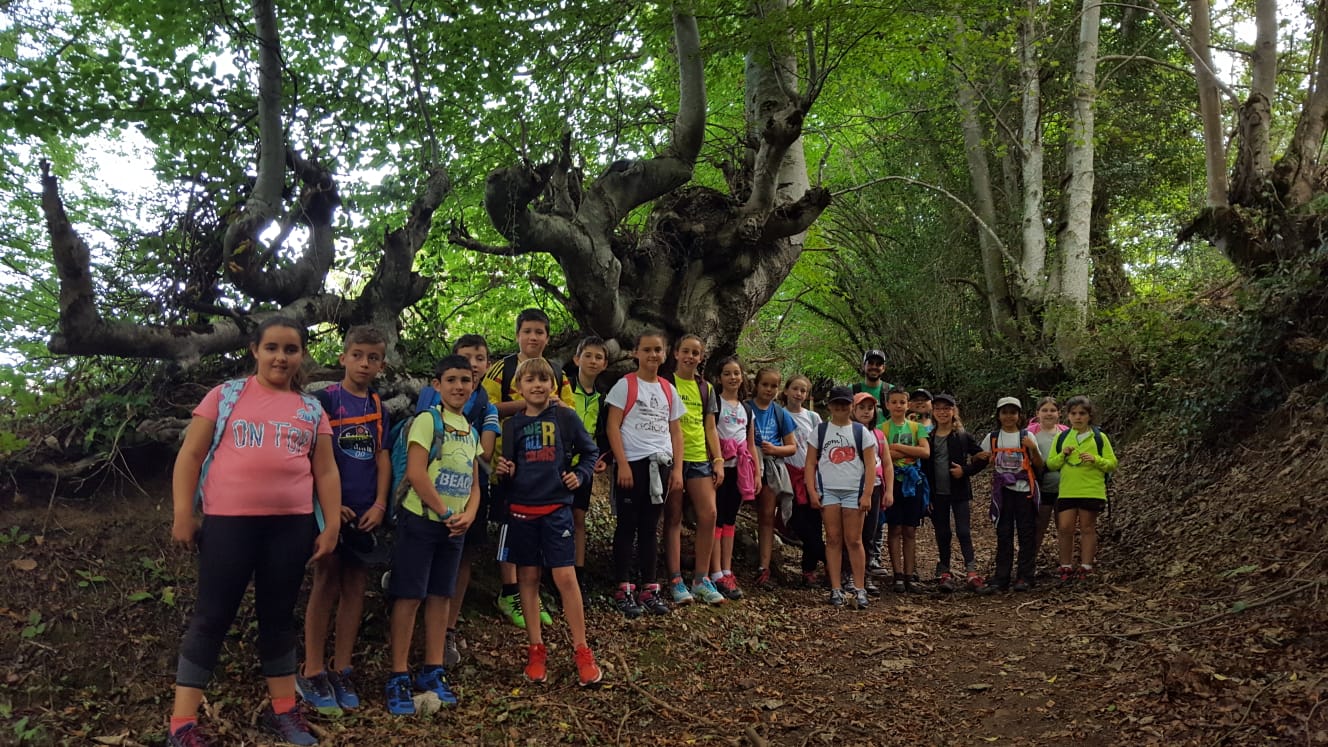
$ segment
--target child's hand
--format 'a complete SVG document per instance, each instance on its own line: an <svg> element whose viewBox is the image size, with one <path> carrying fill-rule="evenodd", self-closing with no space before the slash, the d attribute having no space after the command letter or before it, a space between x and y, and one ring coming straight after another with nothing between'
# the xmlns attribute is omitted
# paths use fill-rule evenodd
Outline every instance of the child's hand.
<svg viewBox="0 0 1328 747"><path fill-rule="evenodd" d="M314 545L314 552L307 564L311 565L330 555L336 549L338 538L338 533L331 533L328 529L324 529L316 538Z"/></svg>
<svg viewBox="0 0 1328 747"><path fill-rule="evenodd" d="M823 508L820 495L814 490L810 490L808 493L809 506L814 510L821 510Z"/></svg>
<svg viewBox="0 0 1328 747"><path fill-rule="evenodd" d="M191 514L187 517L176 517L173 522L171 534L173 543L185 549L193 550L195 546L195 536L200 524Z"/></svg>
<svg viewBox="0 0 1328 747"><path fill-rule="evenodd" d="M374 530L381 524L385 514L385 510L376 505L368 510L360 519L357 526L361 531L370 532Z"/></svg>
<svg viewBox="0 0 1328 747"><path fill-rule="evenodd" d="M774 456L773 451L778 448L779 444L775 444L768 441L763 441L760 446L762 453L768 456Z"/></svg>
<svg viewBox="0 0 1328 747"><path fill-rule="evenodd" d="M624 489L629 490L634 487L634 480L630 465L626 463L618 464L616 482L617 486Z"/></svg>
<svg viewBox="0 0 1328 747"><path fill-rule="evenodd" d="M717 488L723 485L725 479L725 475L723 462L714 462L713 478L715 487Z"/></svg>
<svg viewBox="0 0 1328 747"><path fill-rule="evenodd" d="M570 490L576 491L580 487L581 483L579 476L574 472L564 472L562 478L564 485Z"/></svg>
<svg viewBox="0 0 1328 747"><path fill-rule="evenodd" d="M990 458L990 452L986 451L982 451L974 455L972 458L975 461L987 462Z"/></svg>
<svg viewBox="0 0 1328 747"><path fill-rule="evenodd" d="M513 475L515 471L515 463L503 457L499 457L495 467L495 473L501 477L509 477Z"/></svg>
<svg viewBox="0 0 1328 747"><path fill-rule="evenodd" d="M1068 457L1072 455L1076 447L1072 444L1068 444L1064 447L1063 452L1064 456Z"/></svg>
<svg viewBox="0 0 1328 747"><path fill-rule="evenodd" d="M963 468L958 464L952 462L951 467L949 471L952 478L954 479L958 479L962 478L963 474Z"/></svg>
<svg viewBox="0 0 1328 747"><path fill-rule="evenodd" d="M1090 452L1084 452L1080 454L1080 458L1081 462L1086 463L1093 463L1096 459L1095 455Z"/></svg>
<svg viewBox="0 0 1328 747"><path fill-rule="evenodd" d="M343 504L340 509L340 512L343 524L351 522L355 519L355 515L354 510Z"/></svg>
<svg viewBox="0 0 1328 747"><path fill-rule="evenodd" d="M449 528L450 536L454 537L464 535L469 529L474 520L474 516L471 512L467 512L460 514L454 514L447 519L444 523Z"/></svg>
<svg viewBox="0 0 1328 747"><path fill-rule="evenodd" d="M883 497L881 506L881 510L883 511L889 508L893 505L894 501L893 493L888 491Z"/></svg>
<svg viewBox="0 0 1328 747"><path fill-rule="evenodd" d="M684 483L681 468L671 470L668 488L668 493L680 493L683 489Z"/></svg>
<svg viewBox="0 0 1328 747"><path fill-rule="evenodd" d="M595 474L600 474L606 471L608 467L608 463L607 458L602 456L596 462L593 470Z"/></svg>

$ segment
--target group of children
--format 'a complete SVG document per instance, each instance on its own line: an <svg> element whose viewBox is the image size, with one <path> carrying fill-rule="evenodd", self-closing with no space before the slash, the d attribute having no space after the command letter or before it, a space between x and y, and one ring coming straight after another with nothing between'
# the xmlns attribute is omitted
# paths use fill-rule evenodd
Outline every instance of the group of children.
<svg viewBox="0 0 1328 747"><path fill-rule="evenodd" d="M196 409L174 469L174 541L199 548L198 600L180 649L169 745L207 745L196 715L225 635L252 578L259 623L258 647L271 701L260 723L288 744L317 744L298 701L328 715L359 707L352 660L379 525L394 523L389 577L391 670L384 693L391 714L413 714L417 692L431 693L443 704L456 704L446 670L460 660L455 626L474 560L490 547L489 523L498 525L499 611L528 634L525 677L543 683L548 669L543 629L552 622L539 593L545 574L557 593L571 639L577 682L590 687L603 679L584 630L585 529L593 475L607 471L616 523L612 541L613 605L626 617L670 614L671 605L726 603L744 596L733 570L735 527L743 503L755 502L758 530L757 588L773 588L770 567L777 530L798 536L804 583L818 585L817 566L824 563L830 604L864 608L879 590L872 576L891 575L895 592L912 591L917 583L916 532L928 515L936 526L938 589L957 589L950 567L952 516L971 589L1030 588L1036 544L1055 512L1063 581L1090 574L1095 550L1094 519L1105 503L1104 476L1116 467L1110 442L1092 423L1092 404L1080 396L1067 402L1068 429L1053 399L1040 402L1037 421L1025 427L1019 400L1005 397L996 404L999 429L979 441L963 429L954 396L893 388L883 382L885 355L871 350L863 357L864 382L830 390L827 421L809 407L811 381L762 367L750 382L736 356L721 361L713 386L699 372L706 353L702 339L686 334L672 344L658 330L641 332L631 352L637 368L607 388L601 380L611 353L606 341L590 336L578 344L571 377L542 356L550 338L548 316L529 308L516 319L517 353L492 363L484 338L467 334L436 367L395 447L387 414L371 383L385 365L386 341L373 327L349 330L340 356L345 378L314 396L301 391L306 330L295 321L275 316L260 326L250 347L257 373L213 389ZM971 477L990 464L994 470L991 512L998 534L995 584L987 585L977 574L970 529ZM307 563L315 571L305 617L305 664L297 662L294 607ZM695 516L694 563L684 578L681 535L685 500ZM419 608L424 607L423 661L412 676L408 661ZM400 485L393 485L393 454L405 453ZM1071 565L1076 528L1081 534L1082 563ZM661 520L666 574L657 576ZM332 660L325 660L331 622L336 625ZM660 373L672 353L672 374Z"/></svg>

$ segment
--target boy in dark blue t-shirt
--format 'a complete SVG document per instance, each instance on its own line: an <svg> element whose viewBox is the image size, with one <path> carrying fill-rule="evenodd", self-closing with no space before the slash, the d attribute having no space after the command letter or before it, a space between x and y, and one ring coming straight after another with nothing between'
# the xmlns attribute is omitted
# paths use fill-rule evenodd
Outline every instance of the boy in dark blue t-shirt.
<svg viewBox="0 0 1328 747"><path fill-rule="evenodd" d="M599 450L573 410L551 405L554 388L554 371L542 357L521 361L513 375L525 408L504 422L502 438L503 454L496 466L496 474L507 482L505 489L512 497L505 539L509 562L516 564L522 608L536 610L542 570L548 568L559 591L572 642L579 683L582 687L597 684L603 676L586 641L583 602L575 572L575 543L572 510L574 490L591 480ZM525 676L532 682L545 682L547 651L542 639L542 622L536 614L525 618L529 644Z"/></svg>
<svg viewBox="0 0 1328 747"><path fill-rule="evenodd" d="M337 552L314 563L313 580L305 616L305 662L296 682L299 695L320 713L334 715L359 707L359 699L351 680L353 653L361 621L368 570L361 553L377 544L373 533L385 516L391 476L390 456L384 439L390 426L379 396L371 390L371 383L383 369L387 342L380 331L368 325L349 329L339 361L345 370L343 380L315 394L328 416L332 431L333 452L340 476L342 492L342 538ZM336 605L334 653L331 668L324 667L330 619Z"/></svg>

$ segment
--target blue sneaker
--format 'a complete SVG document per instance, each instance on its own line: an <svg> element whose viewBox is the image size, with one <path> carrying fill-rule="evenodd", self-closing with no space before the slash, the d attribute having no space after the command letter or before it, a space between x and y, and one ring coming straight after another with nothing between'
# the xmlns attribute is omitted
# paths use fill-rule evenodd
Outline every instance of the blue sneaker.
<svg viewBox="0 0 1328 747"><path fill-rule="evenodd" d="M260 718L260 726L276 736L282 741L286 743L303 747L311 747L318 744L316 737L314 737L298 703L294 709L286 713L278 714L274 712L270 706L265 708Z"/></svg>
<svg viewBox="0 0 1328 747"><path fill-rule="evenodd" d="M350 666L338 672L334 671L328 671L327 676L337 703L344 710L354 710L360 706L360 700L351 678L353 670Z"/></svg>
<svg viewBox="0 0 1328 747"><path fill-rule="evenodd" d="M456 705L459 700L448 684L445 669L441 667L433 667L422 671L415 677L414 685L417 690L431 691L436 694L443 705Z"/></svg>
<svg viewBox="0 0 1328 747"><path fill-rule="evenodd" d="M336 717L342 715L342 711L330 682L327 672L322 672L309 678L297 674L296 681L296 690L301 699L317 712L323 715Z"/></svg>
<svg viewBox="0 0 1328 747"><path fill-rule="evenodd" d="M385 686L385 693L387 706L390 713L397 716L414 715L416 711L412 695L411 681L409 674L402 673L390 675Z"/></svg>
<svg viewBox="0 0 1328 747"><path fill-rule="evenodd" d="M688 589L681 576L677 576L670 582L669 589L674 604L680 606L690 604L694 602L694 596Z"/></svg>

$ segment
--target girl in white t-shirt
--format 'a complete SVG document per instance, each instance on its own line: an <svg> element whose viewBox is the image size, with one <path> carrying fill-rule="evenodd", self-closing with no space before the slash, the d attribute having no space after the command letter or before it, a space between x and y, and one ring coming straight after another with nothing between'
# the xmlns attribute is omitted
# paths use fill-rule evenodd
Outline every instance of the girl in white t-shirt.
<svg viewBox="0 0 1328 747"><path fill-rule="evenodd" d="M746 376L738 357L729 357L720 363L719 408L716 424L724 466L725 480L717 486L717 517L711 564L711 580L718 590L731 600L740 599L743 595L732 572L732 561L736 521L742 502L754 500L756 489L761 481L761 462L755 459L756 450L754 420L744 401L746 394Z"/></svg>
<svg viewBox="0 0 1328 747"><path fill-rule="evenodd" d="M788 524L802 543L801 569L804 586L813 587L818 584L816 574L817 564L825 561L825 546L820 512L811 507L807 496L804 471L808 444L815 434L822 419L818 413L804 407L809 396L812 383L805 375L794 375L786 382L781 399L796 426L794 433L797 449L793 455L784 458L794 492L793 514Z"/></svg>
<svg viewBox="0 0 1328 747"><path fill-rule="evenodd" d="M674 387L657 374L667 354L667 342L662 332L649 330L638 336L633 355L638 363L637 371L622 378L605 398L608 410L606 433L617 467L613 493L617 517L613 546L614 563L619 585L614 597L617 609L630 619L640 616L643 611L660 616L670 612L656 577L659 526L667 494L683 488L683 444L680 420L686 410ZM637 557L637 568L642 589L638 600L632 576L633 549Z"/></svg>
<svg viewBox="0 0 1328 747"><path fill-rule="evenodd" d="M826 563L831 589L829 603L838 607L848 602L859 609L869 604L865 588L866 562L862 534L864 514L869 507L874 485L878 447L875 436L867 429L849 419L854 395L848 387L837 386L829 394L830 421L819 426L808 446L805 467L805 483L810 505L822 513L826 535ZM856 592L846 600L841 574L843 546L847 548Z"/></svg>

